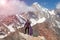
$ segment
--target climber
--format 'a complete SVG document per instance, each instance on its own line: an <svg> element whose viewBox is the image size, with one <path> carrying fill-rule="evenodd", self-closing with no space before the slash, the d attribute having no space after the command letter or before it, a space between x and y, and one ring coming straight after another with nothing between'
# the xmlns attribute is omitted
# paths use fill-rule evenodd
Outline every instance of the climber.
<svg viewBox="0 0 60 40"><path fill-rule="evenodd" d="M28 34L31 35L33 34L33 30L30 24L32 23L27 19L27 20L24 26L25 28L25 35L28 30Z"/></svg>

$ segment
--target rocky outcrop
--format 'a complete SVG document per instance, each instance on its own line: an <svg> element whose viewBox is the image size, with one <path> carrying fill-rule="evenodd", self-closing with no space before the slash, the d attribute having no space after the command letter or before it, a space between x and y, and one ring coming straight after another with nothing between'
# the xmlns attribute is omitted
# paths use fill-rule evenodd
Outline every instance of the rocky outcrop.
<svg viewBox="0 0 60 40"><path fill-rule="evenodd" d="M40 34L38 35L43 36L48 40L58 40L57 34L51 29L53 28L50 28L50 24L47 22L43 22L45 23L36 24L33 28L33 30L35 30Z"/></svg>
<svg viewBox="0 0 60 40"><path fill-rule="evenodd" d="M14 31L16 32L10 33L11 34L6 37L2 39L0 39L1 40L44 40L46 39L42 36L40 36L36 37L25 34L18 31Z"/></svg>

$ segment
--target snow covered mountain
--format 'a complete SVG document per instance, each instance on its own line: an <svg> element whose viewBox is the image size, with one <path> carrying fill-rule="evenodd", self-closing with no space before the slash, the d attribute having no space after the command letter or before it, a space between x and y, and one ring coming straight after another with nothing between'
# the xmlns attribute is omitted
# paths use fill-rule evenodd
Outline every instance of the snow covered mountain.
<svg viewBox="0 0 60 40"><path fill-rule="evenodd" d="M54 30L55 32L55 30L52 26L59 28L60 28L60 18L59 20L60 16L59 11L58 13L54 11L56 10L49 11L51 10L48 9L43 7L36 2L32 4L33 5L29 7L32 8L33 8L34 11L30 10L26 12L20 13L22 14L18 14L11 16L9 16L3 19L1 20L3 21L1 21L4 26L10 30L9 32L13 32L17 30L15 29L18 29L24 27L24 23L25 24L27 19L29 19L31 22L31 26L33 26L39 23L50 22L51 25L49 27L51 26Z"/></svg>

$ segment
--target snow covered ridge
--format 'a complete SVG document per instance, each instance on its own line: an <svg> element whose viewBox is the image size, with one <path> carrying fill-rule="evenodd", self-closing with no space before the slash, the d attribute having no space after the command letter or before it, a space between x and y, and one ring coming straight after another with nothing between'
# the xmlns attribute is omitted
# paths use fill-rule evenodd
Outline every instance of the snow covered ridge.
<svg viewBox="0 0 60 40"><path fill-rule="evenodd" d="M46 21L46 18L44 17L42 18L41 18L37 21L33 19L30 19L31 23L31 26L33 26L37 24L38 23L42 23Z"/></svg>

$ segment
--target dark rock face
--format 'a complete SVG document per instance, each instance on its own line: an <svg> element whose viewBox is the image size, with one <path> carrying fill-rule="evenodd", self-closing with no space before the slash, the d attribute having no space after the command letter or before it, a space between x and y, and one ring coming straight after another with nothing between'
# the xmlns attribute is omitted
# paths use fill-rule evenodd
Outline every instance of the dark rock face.
<svg viewBox="0 0 60 40"><path fill-rule="evenodd" d="M47 22L43 22L45 23L37 24L33 27L33 30L36 30L39 34L39 35L43 36L48 40L58 40L58 37L56 33L50 28L49 27L50 24Z"/></svg>
<svg viewBox="0 0 60 40"><path fill-rule="evenodd" d="M55 11L56 17L55 15L56 20L60 22L60 9L56 9Z"/></svg>

